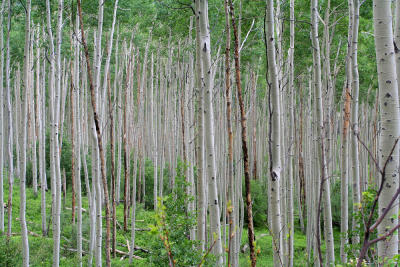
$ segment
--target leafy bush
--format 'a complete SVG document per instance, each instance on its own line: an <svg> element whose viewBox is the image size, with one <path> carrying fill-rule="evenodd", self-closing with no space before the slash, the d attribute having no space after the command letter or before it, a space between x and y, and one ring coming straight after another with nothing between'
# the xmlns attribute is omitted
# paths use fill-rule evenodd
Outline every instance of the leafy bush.
<svg viewBox="0 0 400 267"><path fill-rule="evenodd" d="M335 227L336 226L340 227L341 221L341 181L340 179L336 179L331 185L331 203L332 219L332 223ZM349 198L348 199L348 206L349 222L353 221L352 220L353 205L352 202L352 188L350 183L349 182L348 190L348 194Z"/></svg>
<svg viewBox="0 0 400 267"><path fill-rule="evenodd" d="M18 242L12 238L8 240L7 239L5 235L3 234L4 235L0 235L0 266L8 267L19 266L22 264L21 259L22 261L21 247L20 242Z"/></svg>
<svg viewBox="0 0 400 267"><path fill-rule="evenodd" d="M263 227L267 224L268 204L268 200L267 187L262 181L258 180L251 180L251 193L253 204L252 209L253 207L253 223L255 227ZM243 183L243 199L246 200L245 190L245 186ZM245 210L245 221L247 221L247 213Z"/></svg>
<svg viewBox="0 0 400 267"><path fill-rule="evenodd" d="M176 266L195 266L199 264L202 259L201 251L197 250L198 242L189 239L190 231L193 230L196 224L196 213L193 211L188 211L187 206L189 202L194 201L194 197L186 193L186 187L191 185L185 181L184 171L187 166L179 160L177 168L177 175L175 179L175 187L172 192L161 200L159 198L159 206L156 215L156 224L151 226L151 233L156 237L152 245L151 251L155 251L150 256L149 261L156 266L169 266L169 253L171 254ZM211 257L205 263L210 265Z"/></svg>

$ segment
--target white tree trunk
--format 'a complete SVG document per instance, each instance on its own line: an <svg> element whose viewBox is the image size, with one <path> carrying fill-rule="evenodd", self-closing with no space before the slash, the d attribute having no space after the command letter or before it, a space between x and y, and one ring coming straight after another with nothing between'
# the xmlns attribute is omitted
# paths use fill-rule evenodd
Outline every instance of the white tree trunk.
<svg viewBox="0 0 400 267"><path fill-rule="evenodd" d="M270 120L269 122L270 126L269 140L270 144L270 191L271 225L274 255L273 255L275 267L281 266L283 258L281 253L282 241L282 237L281 232L282 228L280 204L280 190L279 185L281 177L281 133L280 131L281 127L280 123L281 110L279 97L280 97L278 81L278 74L277 70L275 46L274 29L274 0L267 0L266 28L267 52L268 70L269 74L270 98L269 108Z"/></svg>
<svg viewBox="0 0 400 267"><path fill-rule="evenodd" d="M31 65L30 62L30 31L31 9L31 1L27 0L26 4L25 37L24 65L24 85L25 89L24 104L22 118L23 118L22 139L22 147L21 151L22 161L22 166L20 178L20 214L21 234L23 261L23 266L29 266L29 254L28 233L26 219L26 168L27 134L27 119L28 101L29 89L31 85L29 82L29 74Z"/></svg>
<svg viewBox="0 0 400 267"><path fill-rule="evenodd" d="M391 9L391 2L387 1L373 0L373 7L376 57L378 71L379 93L380 120L381 118L379 141L379 149L380 167L382 168L387 160L396 140L400 134L399 94L396 73L396 66L394 52ZM384 183L382 192L378 202L379 210L379 216L388 205L399 186L399 176L398 172L399 160L399 150L397 146L393 151L391 158L386 164L384 181L379 181L378 184ZM395 234L384 241L378 242L378 256L390 258L398 254L398 235ZM378 227L378 236L382 235L394 227L398 222L398 203L397 200Z"/></svg>
<svg viewBox="0 0 400 267"><path fill-rule="evenodd" d="M334 264L335 260L334 249L334 244L332 224L332 220L330 194L330 182L327 173L325 154L323 110L321 91L322 91L321 74L321 68L320 49L318 33L318 0L313 0L311 7L312 16L311 20L312 24L312 34L313 54L315 95L316 103L317 124L317 128L319 144L318 154L320 159L321 174L321 179L323 194L322 199L318 200L323 203L324 230L326 246L327 264Z"/></svg>
<svg viewBox="0 0 400 267"><path fill-rule="evenodd" d="M7 237L9 238L11 237L12 217L12 195L13 191L14 169L14 165L13 163L14 159L13 152L13 144L14 138L13 127L12 104L11 97L11 93L10 62L10 42L11 20L11 0L8 0L8 10L7 29L6 52L6 64L5 68L6 76L6 81L7 103L8 125L8 148L7 146L8 154L8 180L9 188L7 205L8 207L8 220Z"/></svg>
<svg viewBox="0 0 400 267"><path fill-rule="evenodd" d="M198 1L196 1L197 12L196 16L199 16L200 36L201 44L200 42L201 55L200 55L204 77L201 82L202 89L205 93L204 104L205 136L205 141L207 152L207 170L209 194L210 220L210 227L211 233L216 236L212 238L212 242L216 242L213 248L213 252L217 259L217 265L219 266L223 264L223 256L221 236L220 213L218 197L218 191L216 178L215 159L214 132L214 114L212 102L213 100L213 77L212 75L210 37L208 14L208 0Z"/></svg>
<svg viewBox="0 0 400 267"><path fill-rule="evenodd" d="M0 51L1 49L0 56L0 231L4 233L4 203L3 180L3 174L4 152L4 122L3 118L4 118L3 114L4 98L4 83L3 79L4 75L4 42L3 23L4 17L5 1L3 1L1 5L0 22Z"/></svg>
<svg viewBox="0 0 400 267"><path fill-rule="evenodd" d="M352 171L353 205L353 214L357 214L360 201L361 203L360 178L360 172L359 168L360 164L359 159L359 144L357 138L357 134L359 134L358 119L358 113L359 105L358 101L359 95L359 78L357 58L358 40L359 18L359 0L353 0L353 14L352 37L352 65L351 63L352 71L352 88L351 92L352 100L352 112L351 116L352 134L351 142L352 150L351 148L352 156ZM352 229L355 233L352 239L352 243L359 244L359 237L355 230L360 226L355 220L355 216L353 216Z"/></svg>

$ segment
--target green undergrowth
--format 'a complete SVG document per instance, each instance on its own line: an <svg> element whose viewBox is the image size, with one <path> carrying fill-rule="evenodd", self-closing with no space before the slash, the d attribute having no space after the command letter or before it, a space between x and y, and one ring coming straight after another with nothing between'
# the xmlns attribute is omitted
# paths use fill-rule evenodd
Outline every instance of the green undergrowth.
<svg viewBox="0 0 400 267"><path fill-rule="evenodd" d="M51 223L49 219L51 214L51 191L46 192L47 224L50 228L48 237L42 237L41 226L41 203L40 192L36 197L32 189L28 187L26 198L26 218L29 232L30 266L51 266L53 246ZM0 235L0 266L20 266L22 262L22 252L20 232L19 209L20 204L19 181L16 179L13 194L13 209L12 236L10 240L6 239L5 235ZM161 266L152 262L151 258L158 257L153 253L165 254L166 252L159 237L150 231L136 231L136 246L151 250L150 254L142 251L135 251L135 254L143 259L134 259L133 264L129 265L128 257L118 254L116 258L112 258L112 266ZM76 225L71 223L71 193L68 191L66 201L62 200L63 209L61 219L60 266L77 266L78 263L76 253L70 250L76 248ZM257 266L273 266L272 245L272 238L268 233L268 228L260 226L256 230L256 245L259 250L257 261ZM306 250L306 237L296 225L294 247L294 266L313 266L308 260ZM130 230L123 232L123 205L119 204L117 208L117 249L124 252L128 252L126 244L130 237ZM157 223L155 212L144 209L142 205L138 205L136 219L136 228L146 229ZM83 246L84 252L88 251L89 227L88 204L87 198L83 197L82 201L84 210L83 215L83 233L84 237ZM240 253L240 266L249 266L249 250L244 253ZM8 184L4 183L4 200L6 204L8 196ZM242 247L247 241L247 232L245 228L242 237ZM336 244L339 244L339 234L336 230L335 234ZM84 255L83 265L87 266L88 255ZM105 222L103 222L103 239L105 236ZM7 216L4 223L7 230ZM339 259L338 250L335 256ZM322 244L322 252L326 245ZM152 248L160 249L152 252ZM103 263L105 258L103 253Z"/></svg>

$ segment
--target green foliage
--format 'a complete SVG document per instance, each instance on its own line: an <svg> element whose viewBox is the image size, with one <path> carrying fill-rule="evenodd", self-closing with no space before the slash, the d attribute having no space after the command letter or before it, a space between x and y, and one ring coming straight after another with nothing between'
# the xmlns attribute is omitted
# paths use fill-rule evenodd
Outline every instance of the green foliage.
<svg viewBox="0 0 400 267"><path fill-rule="evenodd" d="M255 227L264 227L267 225L268 203L268 199L267 188L265 184L265 183L260 180L251 180L251 193L253 204L252 209L253 207L253 222ZM245 192L245 187L243 184L243 198L246 199ZM245 217L245 222L247 219L247 213L246 211L244 215Z"/></svg>
<svg viewBox="0 0 400 267"><path fill-rule="evenodd" d="M22 264L20 260L21 256L21 244L17 242L14 238L7 240L7 237L3 234L1 235L0 236L0 266L9 267L18 266Z"/></svg>
<svg viewBox="0 0 400 267"><path fill-rule="evenodd" d="M348 232L349 241L353 236L358 235L362 239L364 235L367 221L370 214L372 210L373 203L376 196L377 192L372 186L369 186L367 190L362 193L362 199L361 203L356 203L353 205L357 205L357 212L353 212L352 216L353 216L358 226L354 229L350 229ZM356 244L349 243L346 249L347 252L350 257L355 258L358 256L358 252L361 248L363 242ZM379 260L376 258L375 247L371 246L369 250L369 254L368 256L373 262L377 262ZM372 224L377 220L378 214L377 208L376 206L372 219ZM373 239L377 237L376 231L370 233L370 239Z"/></svg>
<svg viewBox="0 0 400 267"><path fill-rule="evenodd" d="M331 202L332 220L332 224L335 226L340 227L341 221L341 182L339 179L335 179L335 180L331 185ZM352 199L353 198L349 197L348 210L349 218L349 222L353 221L352 220L352 214L353 210ZM348 192L349 196L352 196L352 188L350 184L349 184L348 188Z"/></svg>
<svg viewBox="0 0 400 267"><path fill-rule="evenodd" d="M201 253L197 249L198 242L189 239L190 230L193 230L196 224L196 213L188 211L187 206L189 202L194 201L194 197L186 193L186 189L190 184L185 181L184 170L186 167L184 163L179 160L177 168L177 175L175 178L175 186L172 192L162 199L159 199L159 204L155 218L156 224L151 226L151 233L155 236L159 237L152 244L151 250L154 251L149 258L151 263L155 266L168 266L169 262L168 254L171 254L176 266L195 266L201 261L202 257Z"/></svg>
<svg viewBox="0 0 400 267"><path fill-rule="evenodd" d="M60 167L61 171L65 170L67 185L69 188L72 183L71 179L72 175L72 145L69 139L68 140L65 135L62 143L61 152ZM45 149L46 167L46 175L48 188L51 188L51 181L50 158L50 134L48 131L46 134L46 145ZM26 181L28 186L32 186L33 178L32 166L32 162L33 152L29 153L30 160L27 161L26 170ZM39 160L38 153L39 146L37 142L36 148L37 152L36 151L37 161ZM39 165L37 165L37 175L39 176ZM38 176L38 184L40 184L39 178ZM83 175L83 169L82 172ZM84 179L81 180L84 181Z"/></svg>

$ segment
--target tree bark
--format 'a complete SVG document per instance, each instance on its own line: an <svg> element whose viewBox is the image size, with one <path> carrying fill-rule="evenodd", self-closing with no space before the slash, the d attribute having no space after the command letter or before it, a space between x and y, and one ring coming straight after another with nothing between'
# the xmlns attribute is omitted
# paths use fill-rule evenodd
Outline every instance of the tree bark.
<svg viewBox="0 0 400 267"><path fill-rule="evenodd" d="M391 17L391 2L385 1L373 0L373 7L376 57L378 72L379 94L379 102L381 125L378 148L380 161L381 164L385 162L395 143L396 138L400 136L399 109L399 98L398 85L396 77L395 48L393 44L392 15ZM399 176L398 172L399 158L399 151L398 146L394 150L385 168L385 174L382 180L385 184L378 202L379 212L380 216L385 209L399 186ZM389 259L398 254L398 236L394 235L384 241L378 242L378 256ZM383 235L398 224L398 201L397 200L378 227L378 236Z"/></svg>
<svg viewBox="0 0 400 267"><path fill-rule="evenodd" d="M352 149L351 148L352 156L352 176L353 198L353 214L356 214L358 212L358 208L361 202L360 177L360 172L359 168L360 164L359 159L359 146L357 136L359 134L358 117L358 113L359 105L358 101L359 95L359 82L358 63L357 59L359 20L359 0L353 0L353 14L352 37L352 46L351 53L352 65L351 63L352 71L352 88L351 92L352 100L352 112L351 117L352 137L351 141ZM355 219L353 215L352 229L354 233L353 236L352 243L358 244L360 240L356 230L359 226Z"/></svg>
<svg viewBox="0 0 400 267"><path fill-rule="evenodd" d="M201 58L203 73L204 76L201 81L202 91L203 89L205 94L204 105L205 137L205 141L207 152L207 166L209 198L210 214L210 230L213 235L211 245L214 241L215 243L212 250L217 259L217 266L223 265L223 256L221 236L220 213L218 198L218 191L216 178L214 134L214 114L212 102L213 98L213 78L212 74L210 36L208 14L208 0L196 0L196 14L199 18Z"/></svg>
<svg viewBox="0 0 400 267"><path fill-rule="evenodd" d="M91 101L93 112L93 116L96 130L97 138L97 143L100 155L101 167L101 174L104 190L104 198L106 214L106 239L105 243L106 261L106 265L109 267L111 266L110 240L110 212L108 190L107 181L106 177L105 168L105 158L102 141L100 125L99 119L97 111L96 100L92 76L92 69L91 71L89 52L86 42L85 37L81 6L80 0L77 0L80 23L82 43L84 47L84 50L86 59L86 63L89 81L89 85L91 97Z"/></svg>
<svg viewBox="0 0 400 267"><path fill-rule="evenodd" d="M7 238L11 238L12 216L12 199L13 189L14 171L14 167L13 160L14 162L13 149L13 143L14 139L13 136L15 136L13 130L12 102L11 99L11 93L10 62L10 42L11 20L11 0L8 0L8 10L7 29L6 52L6 67L5 65L6 79L7 102L8 124L8 180L9 188L7 205L8 209L7 208L8 214L8 219Z"/></svg>
<svg viewBox="0 0 400 267"><path fill-rule="evenodd" d="M254 267L256 266L256 259L255 242L252 209L251 191L250 182L249 157L248 153L247 140L247 121L245 112L244 107L242 92L240 73L239 51L239 47L238 32L234 12L234 8L231 0L230 3L230 11L232 26L234 33L234 45L235 49L234 53L235 63L237 93L238 97L240 110L241 128L241 136L243 159L244 167L245 185L246 201L247 211L248 239L250 250L250 254L251 266Z"/></svg>
<svg viewBox="0 0 400 267"><path fill-rule="evenodd" d="M30 86L29 79L29 71L31 66L30 61L30 39L31 1L27 0L26 5L25 35L24 67L24 83L25 91L24 102L22 118L23 118L22 139L22 147L21 152L22 162L22 166L20 178L20 215L21 233L23 264L24 267L29 267L29 254L28 233L26 219L26 170L27 132L27 120L28 98L28 94Z"/></svg>
<svg viewBox="0 0 400 267"><path fill-rule="evenodd" d="M269 87L269 131L268 144L269 142L270 174L270 195L271 221L272 244L274 252L273 254L274 266L277 267L282 265L282 256L281 252L282 240L281 230L282 228L280 204L280 190L279 185L281 177L281 131L280 133L281 125L280 121L281 111L279 97L280 93L279 92L277 68L276 59L274 29L274 0L266 0L265 35L266 54L268 65L268 72L266 75L267 83Z"/></svg>

